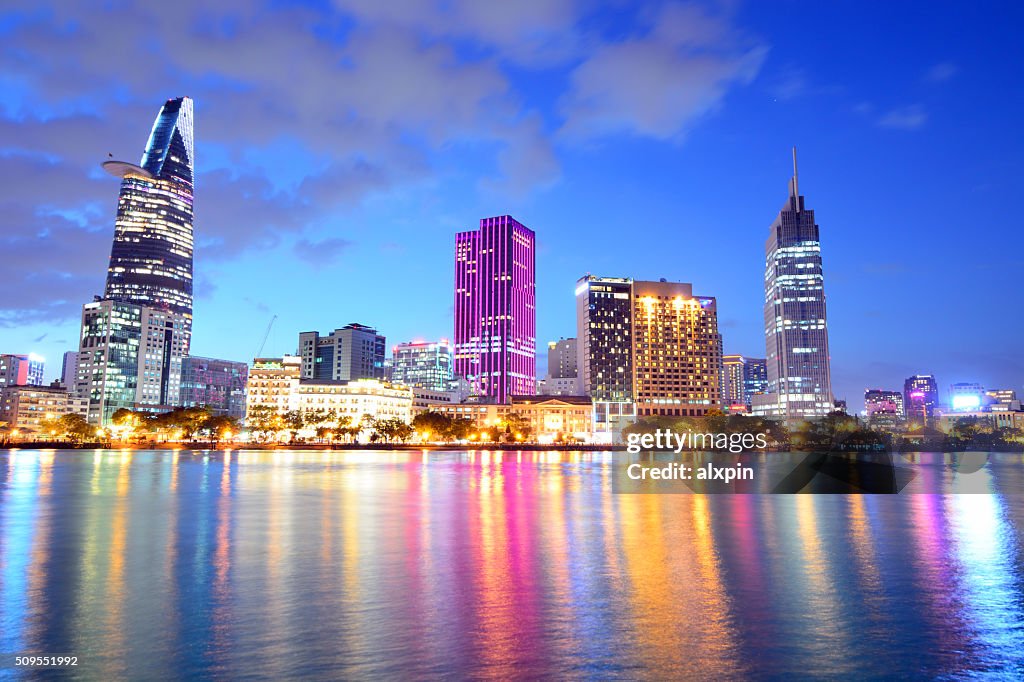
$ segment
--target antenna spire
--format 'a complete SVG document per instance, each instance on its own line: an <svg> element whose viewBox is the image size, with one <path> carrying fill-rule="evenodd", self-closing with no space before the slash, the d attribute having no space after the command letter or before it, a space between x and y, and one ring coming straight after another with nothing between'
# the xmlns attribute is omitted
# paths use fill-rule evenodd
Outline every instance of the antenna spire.
<svg viewBox="0 0 1024 682"><path fill-rule="evenodd" d="M793 167L793 175L789 183L790 197L793 202L793 209L798 211L800 210L799 201L798 173L796 147L792 147Z"/></svg>

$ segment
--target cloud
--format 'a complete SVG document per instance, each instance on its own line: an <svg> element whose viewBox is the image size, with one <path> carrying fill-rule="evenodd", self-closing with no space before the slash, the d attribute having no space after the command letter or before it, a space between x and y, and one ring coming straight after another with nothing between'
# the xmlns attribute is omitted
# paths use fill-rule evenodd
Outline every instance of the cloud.
<svg viewBox="0 0 1024 682"><path fill-rule="evenodd" d="M925 81L933 83L941 83L949 80L959 73L959 67L952 63L948 62L944 62L935 65L929 69L925 75Z"/></svg>
<svg viewBox="0 0 1024 682"><path fill-rule="evenodd" d="M333 264L339 256L352 248L355 243L342 238L330 238L319 241L313 241L306 239L301 239L294 244L293 251L297 257L316 268L322 267Z"/></svg>
<svg viewBox="0 0 1024 682"><path fill-rule="evenodd" d="M186 93L195 100L197 169L195 220L197 282L212 279L204 269L252 250L291 244L296 257L309 259L313 246L325 246L337 258L351 245L348 234L317 243L340 210L429 181L443 156L465 146L488 150L494 162L477 169L477 188L509 201L550 186L562 177L556 144L617 132L678 139L701 117L720 107L730 89L752 81L764 60L765 46L739 32L731 17L677 4L641 11L620 26L594 20L595 8L579 0L528 0L486 4L475 0L340 0L322 3L178 0L172 12L145 2L88 0L72 3L42 0L26 11L6 10L0 64L5 86L0 93L0 240L12 265L0 285L0 324L77 318L81 304L102 290L117 198L117 182L97 169L108 154L136 162L161 102ZM555 113L533 103L521 74L558 69L567 84Z"/></svg>
<svg viewBox="0 0 1024 682"><path fill-rule="evenodd" d="M927 121L928 115L921 105L916 104L891 110L880 117L877 122L879 126L886 128L910 131L919 130Z"/></svg>
<svg viewBox="0 0 1024 682"><path fill-rule="evenodd" d="M561 111L566 119L561 133L570 138L587 138L622 132L661 139L678 138L685 134L695 121L720 107L730 87L749 84L757 76L768 48L741 36L726 18L711 15L692 5L666 5L645 30L620 41L600 46L570 74L570 91L561 99Z"/></svg>

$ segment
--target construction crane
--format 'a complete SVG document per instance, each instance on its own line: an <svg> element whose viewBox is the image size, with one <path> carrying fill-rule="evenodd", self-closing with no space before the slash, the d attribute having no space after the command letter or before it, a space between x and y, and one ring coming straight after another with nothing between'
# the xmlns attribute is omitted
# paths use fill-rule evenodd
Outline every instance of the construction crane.
<svg viewBox="0 0 1024 682"><path fill-rule="evenodd" d="M276 314L272 316L272 317L267 327L264 335L257 351L254 357L256 358L260 357L263 351L265 345L267 341L273 325L277 318Z"/></svg>

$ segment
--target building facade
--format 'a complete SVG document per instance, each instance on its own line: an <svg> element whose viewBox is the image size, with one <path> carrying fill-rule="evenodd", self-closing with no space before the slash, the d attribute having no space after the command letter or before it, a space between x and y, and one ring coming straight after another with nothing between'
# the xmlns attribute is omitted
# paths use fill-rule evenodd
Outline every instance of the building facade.
<svg viewBox="0 0 1024 682"><path fill-rule="evenodd" d="M249 371L246 387L246 406L247 416L255 407L265 407L277 413L284 413L298 408L294 399L295 389L300 379L302 360L299 356L284 356L277 358L255 358Z"/></svg>
<svg viewBox="0 0 1024 682"><path fill-rule="evenodd" d="M390 382L394 384L443 392L450 391L453 378L453 346L448 340L444 339L437 342L411 342L398 344L393 348L390 371Z"/></svg>
<svg viewBox="0 0 1024 682"><path fill-rule="evenodd" d="M633 399L632 334L632 279L599 277L588 275L577 281L576 292L577 327L577 365L583 394L591 397L594 402L631 403Z"/></svg>
<svg viewBox="0 0 1024 682"><path fill-rule="evenodd" d="M805 207L805 198L799 192L795 148L793 154L793 175L789 184L789 197L772 224L766 246L764 325L766 338L767 392L753 399L753 411L761 415L789 419L799 419L826 415L833 411L826 309L819 228L815 221L814 211Z"/></svg>
<svg viewBox="0 0 1024 682"><path fill-rule="evenodd" d="M39 386L43 384L45 361L41 356L32 353L28 354L0 354L0 388L19 385Z"/></svg>
<svg viewBox="0 0 1024 682"><path fill-rule="evenodd" d="M88 421L104 426L118 409L147 410L163 410L179 405L182 361L189 346L191 323L186 316L161 309L110 300L98 300L83 307L82 328L78 358L78 374L75 393L89 400Z"/></svg>
<svg viewBox="0 0 1024 682"><path fill-rule="evenodd" d="M78 369L78 350L74 351L68 351L63 354L61 378L61 382L67 390L72 391L76 390Z"/></svg>
<svg viewBox="0 0 1024 682"><path fill-rule="evenodd" d="M183 317L191 330L193 291L193 205L194 177L193 106L190 97L170 99L163 105L155 121L139 166L119 161L107 161L103 165L107 171L122 179L104 298L154 308L163 308Z"/></svg>
<svg viewBox="0 0 1024 682"><path fill-rule="evenodd" d="M18 430L20 439L31 439L45 435L44 423L67 414L78 414L85 417L88 411L88 401L77 397L62 388L30 385L16 385L0 389L0 422L5 422L13 431Z"/></svg>
<svg viewBox="0 0 1024 682"><path fill-rule="evenodd" d="M765 359L750 358L742 355L723 355L724 382L723 399L724 406L731 408L742 407L747 411L751 410L753 396L763 394L767 387L767 368Z"/></svg>
<svg viewBox="0 0 1024 682"><path fill-rule="evenodd" d="M722 404L722 340L718 331L717 306L714 297L694 296L689 283L633 281L632 339L633 343L633 390L637 416L700 416Z"/></svg>
<svg viewBox="0 0 1024 682"><path fill-rule="evenodd" d="M182 360L181 390L179 404L183 407L207 407L217 416L226 416L241 420L245 415L245 409L248 369L248 363L194 356L188 356Z"/></svg>
<svg viewBox="0 0 1024 682"><path fill-rule="evenodd" d="M531 431L529 436L522 439L546 444L569 440L587 443L593 442L594 436L593 412L591 400L584 396L514 396L505 404L488 403L484 404L474 403L435 406L433 410L455 418L470 419L477 430L500 425L512 416L518 418Z"/></svg>
<svg viewBox="0 0 1024 682"><path fill-rule="evenodd" d="M867 389L864 394L865 411L869 424L873 426L893 427L903 422L906 418L903 395L900 391L891 391L879 389Z"/></svg>
<svg viewBox="0 0 1024 682"><path fill-rule="evenodd" d="M576 396L583 395L581 379L578 375L578 344L575 338L564 338L557 341L548 342L547 363L547 373L543 379L538 379L535 392L540 395L569 395Z"/></svg>
<svg viewBox="0 0 1024 682"><path fill-rule="evenodd" d="M904 385L904 408L907 420L913 424L922 425L928 425L939 402L938 388L936 378L931 375L915 375L906 379Z"/></svg>
<svg viewBox="0 0 1024 682"><path fill-rule="evenodd" d="M952 410L963 411L980 410L985 404L986 392L984 387L980 383L966 382L951 384L949 391L949 403Z"/></svg>
<svg viewBox="0 0 1024 682"><path fill-rule="evenodd" d="M413 389L403 386L395 386L373 379L361 379L347 382L324 380L302 380L295 385L295 409L301 412L316 410L330 410L340 417L348 417L353 425L358 424L366 418L375 420L398 419L407 423L411 421L413 412Z"/></svg>
<svg viewBox="0 0 1024 682"><path fill-rule="evenodd" d="M455 270L455 353L454 372L470 381L474 394L504 402L512 395L526 395L535 393L536 371L535 232L506 215L481 219L479 229L458 233L456 237Z"/></svg>
<svg viewBox="0 0 1024 682"><path fill-rule="evenodd" d="M385 337L371 327L357 323L351 323L342 328L336 329L328 335L322 336L317 332L302 332L299 337L299 355L301 359L301 379L311 379L345 381L360 379L384 380L386 342Z"/></svg>

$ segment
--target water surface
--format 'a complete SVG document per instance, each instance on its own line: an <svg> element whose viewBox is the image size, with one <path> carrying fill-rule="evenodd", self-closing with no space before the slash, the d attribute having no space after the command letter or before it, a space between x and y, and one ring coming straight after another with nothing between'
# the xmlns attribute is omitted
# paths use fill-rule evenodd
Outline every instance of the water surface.
<svg viewBox="0 0 1024 682"><path fill-rule="evenodd" d="M607 453L50 451L0 451L0 666L14 654L75 654L81 662L74 675L90 679L146 679L221 675L256 678L609 678L839 676L960 676L971 673L1024 674L1024 499L1021 455L992 455L982 472L992 494L950 495L621 495L612 493L613 455ZM938 462L926 475L955 476ZM0 676L28 674L0 668Z"/></svg>

